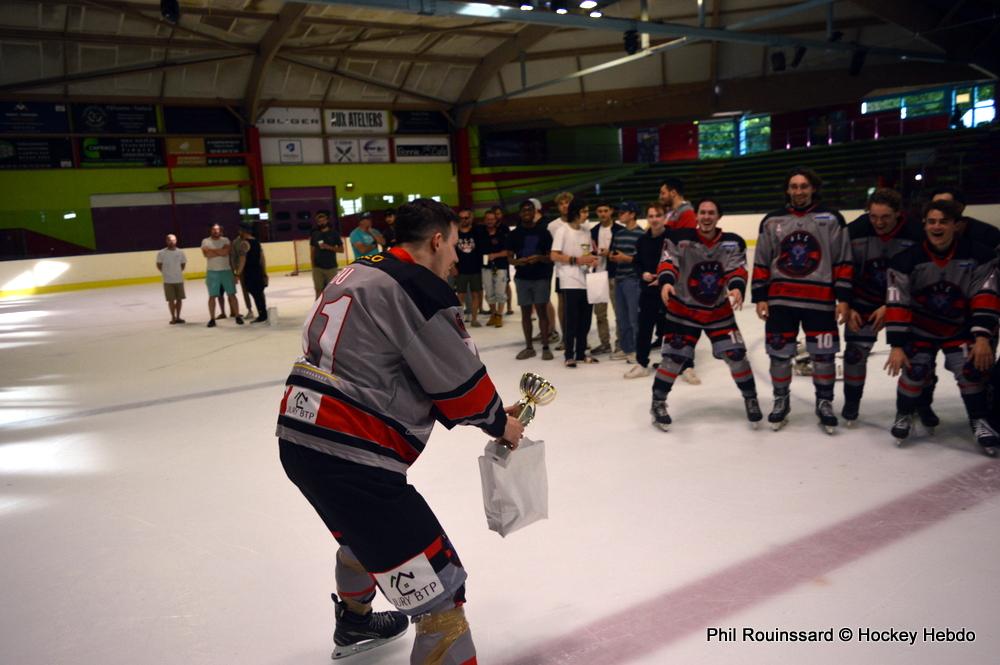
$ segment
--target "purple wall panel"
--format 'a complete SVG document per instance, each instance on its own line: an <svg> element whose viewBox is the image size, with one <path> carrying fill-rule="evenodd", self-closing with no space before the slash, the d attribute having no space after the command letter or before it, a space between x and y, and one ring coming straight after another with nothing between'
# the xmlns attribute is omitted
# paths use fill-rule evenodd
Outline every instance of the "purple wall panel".
<svg viewBox="0 0 1000 665"><path fill-rule="evenodd" d="M93 208L92 213L97 253L104 253L150 250L164 248L166 234L175 233L181 246L198 246L203 238L208 236L211 224L222 224L226 236L231 238L236 234L239 221L239 203L208 203L176 206L176 226L171 211L171 206L144 206Z"/></svg>
<svg viewBox="0 0 1000 665"><path fill-rule="evenodd" d="M305 187L303 188L274 188L270 190L271 212L270 239L284 241L307 237L314 226L313 217L320 210L329 212L333 225L339 226L339 218L334 187Z"/></svg>

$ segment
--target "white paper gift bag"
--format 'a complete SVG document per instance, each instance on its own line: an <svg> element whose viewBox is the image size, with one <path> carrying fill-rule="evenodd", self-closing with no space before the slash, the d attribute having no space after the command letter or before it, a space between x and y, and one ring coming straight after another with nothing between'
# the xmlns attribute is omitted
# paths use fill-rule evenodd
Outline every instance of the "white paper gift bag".
<svg viewBox="0 0 1000 665"><path fill-rule="evenodd" d="M488 526L492 530L504 536L548 516L548 490L544 442L522 438L518 449L511 451L501 444L492 441L486 445L483 456L479 457L484 505Z"/></svg>
<svg viewBox="0 0 1000 665"><path fill-rule="evenodd" d="M590 272L586 274L587 299L589 304L595 304L608 303L610 299L610 293L608 273L604 271L598 272Z"/></svg>

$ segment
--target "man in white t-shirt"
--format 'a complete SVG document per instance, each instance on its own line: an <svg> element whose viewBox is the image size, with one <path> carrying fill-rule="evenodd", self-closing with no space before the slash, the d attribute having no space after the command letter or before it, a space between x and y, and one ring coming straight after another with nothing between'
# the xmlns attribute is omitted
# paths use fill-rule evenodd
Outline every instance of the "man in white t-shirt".
<svg viewBox="0 0 1000 665"><path fill-rule="evenodd" d="M558 194L554 200L560 215L545 222L545 228L554 239L560 229L566 226L568 210L574 197L571 192L565 191ZM561 283L557 270L556 273L555 288L557 296L557 309L549 302L549 321L557 321L559 330L565 335L564 321L565 317L565 307L561 291ZM565 346L561 343L554 347L559 351ZM552 326L554 332L557 326ZM558 312L558 319L554 316ZM549 341L555 341L556 337Z"/></svg>
<svg viewBox="0 0 1000 665"><path fill-rule="evenodd" d="M171 316L170 325L182 324L186 322L180 317L182 301L185 297L183 272L186 266L186 257L183 251L178 249L176 236L169 233L166 237L166 247L158 252L156 259L157 268L162 273L165 296Z"/></svg>
<svg viewBox="0 0 1000 665"><path fill-rule="evenodd" d="M209 298L208 304L210 317L207 327L215 327L215 297L220 296L222 291L227 295L231 311L238 325L243 325L244 321L240 313L239 306L236 296L236 290L234 276L230 261L230 240L222 235L222 230L220 224L216 224L211 227L211 235L203 240L201 244L201 250L206 259L206 284L208 288Z"/></svg>
<svg viewBox="0 0 1000 665"><path fill-rule="evenodd" d="M572 368L579 362L589 363L598 362L594 357L586 355L588 334L592 316L592 306L587 302L586 273L598 263L598 258L594 252L591 235L583 226L589 214L587 203L579 199L575 199L569 204L566 223L554 233L550 257L554 264L561 284L561 294L565 309L565 316L563 332L565 351L565 366Z"/></svg>

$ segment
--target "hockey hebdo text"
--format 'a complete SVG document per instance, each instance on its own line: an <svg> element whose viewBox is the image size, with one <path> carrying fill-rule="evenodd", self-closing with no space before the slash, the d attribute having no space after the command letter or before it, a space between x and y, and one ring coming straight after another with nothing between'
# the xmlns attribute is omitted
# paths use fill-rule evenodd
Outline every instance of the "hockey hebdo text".
<svg viewBox="0 0 1000 665"><path fill-rule="evenodd" d="M712 643L793 643L842 642L898 644L908 646L913 646L918 643L970 643L976 641L976 632L966 628L940 627L925 627L916 629L882 628L858 626L812 630L761 629L750 627L707 627L706 632L706 641Z"/></svg>

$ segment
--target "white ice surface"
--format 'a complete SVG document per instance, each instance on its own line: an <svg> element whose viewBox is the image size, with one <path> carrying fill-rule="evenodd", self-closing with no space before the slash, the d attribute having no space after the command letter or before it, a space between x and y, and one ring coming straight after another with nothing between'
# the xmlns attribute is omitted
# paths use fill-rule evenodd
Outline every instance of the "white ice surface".
<svg viewBox="0 0 1000 665"><path fill-rule="evenodd" d="M501 329L472 329L485 361L506 402L515 401L520 373L530 369L550 378L560 391L554 404L541 409L528 433L547 444L551 518L503 539L485 528L476 460L488 438L476 429L437 430L409 477L440 517L470 573L467 611L482 663L628 663L991 664L1000 662L1000 483L997 469L972 444L956 387L944 373L935 406L944 421L936 436L897 450L886 430L893 414L894 384L880 369L886 354L873 355L860 425L827 437L814 423L810 380L794 378L792 421L782 432L751 431L725 365L711 357L704 340L697 351L701 387L678 383L668 402L676 424L664 434L649 425L649 380L623 380L623 362L565 369L559 361L514 361L522 337L517 314ZM299 326L311 300L311 280L306 276L272 278L268 302L280 310L279 326L236 326L230 318L207 330L204 289L189 281L183 326L170 326L159 284L0 301L0 660L3 665L271 664L322 665L331 652L334 541L280 468L273 431L282 382L300 349ZM722 644L705 640L709 626L771 630L968 628L977 632L972 644ZM761 323L745 310L738 318L749 346L765 413L771 408ZM913 494L972 469L979 479L950 482L940 494L941 515L931 516ZM412 636L348 663L406 663ZM881 507L902 499L891 515Z"/></svg>

